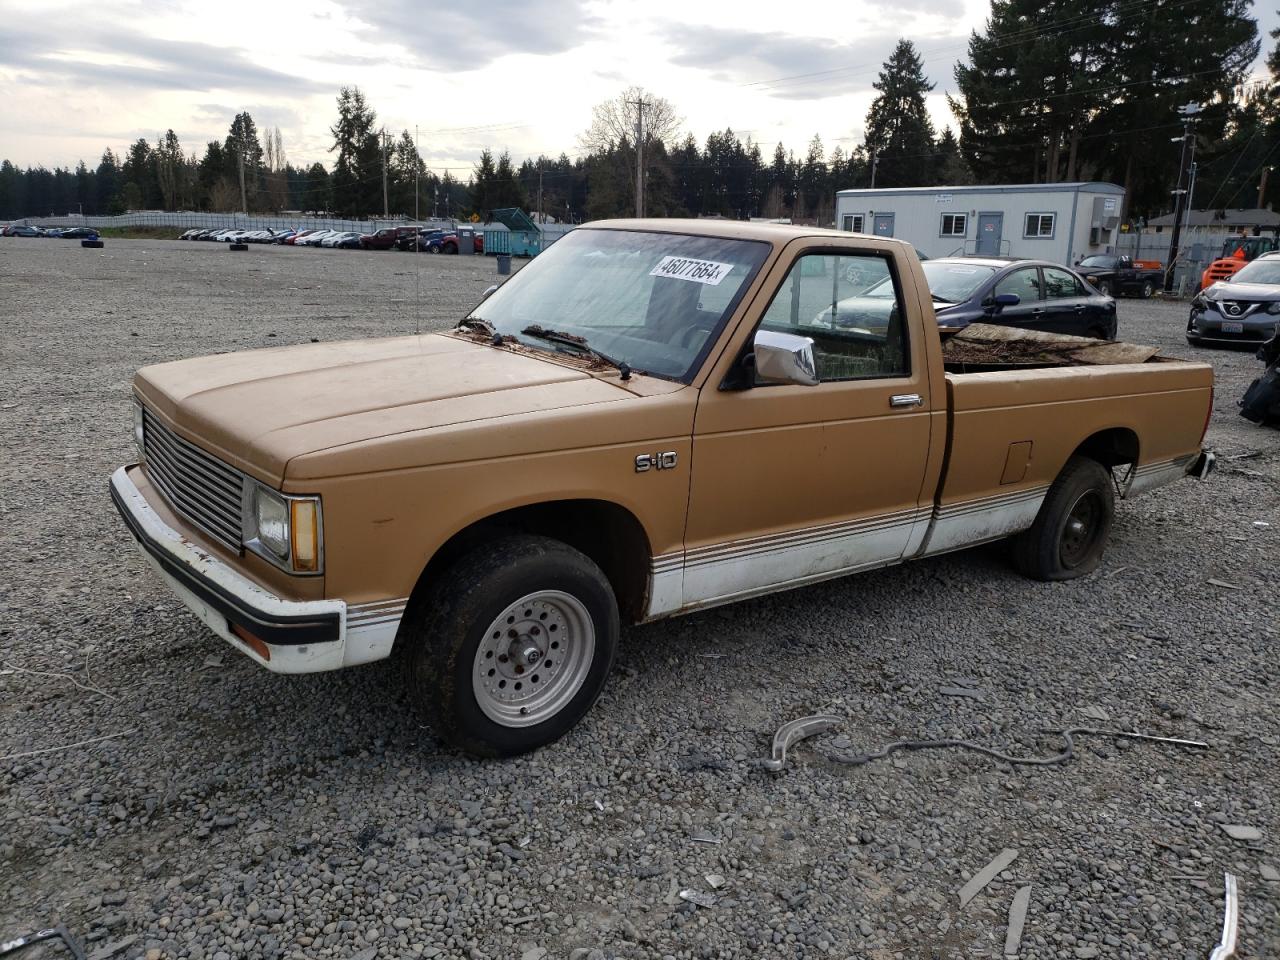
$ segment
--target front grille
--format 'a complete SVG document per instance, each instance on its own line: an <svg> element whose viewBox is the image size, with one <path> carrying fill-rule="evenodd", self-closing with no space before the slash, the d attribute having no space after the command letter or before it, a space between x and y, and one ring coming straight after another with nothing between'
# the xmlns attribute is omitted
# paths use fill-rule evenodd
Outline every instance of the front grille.
<svg viewBox="0 0 1280 960"><path fill-rule="evenodd" d="M211 536L238 552L242 547L242 495L244 476L173 432L143 407L143 450L149 478L177 513Z"/></svg>

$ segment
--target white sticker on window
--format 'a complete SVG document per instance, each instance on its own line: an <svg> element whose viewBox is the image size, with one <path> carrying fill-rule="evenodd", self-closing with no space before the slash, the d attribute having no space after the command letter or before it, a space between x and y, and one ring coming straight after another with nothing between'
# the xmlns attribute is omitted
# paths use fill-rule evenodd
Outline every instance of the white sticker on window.
<svg viewBox="0 0 1280 960"><path fill-rule="evenodd" d="M678 279L709 285L719 285L722 281L733 269L733 265L709 261L672 256L665 256L650 272L650 276Z"/></svg>

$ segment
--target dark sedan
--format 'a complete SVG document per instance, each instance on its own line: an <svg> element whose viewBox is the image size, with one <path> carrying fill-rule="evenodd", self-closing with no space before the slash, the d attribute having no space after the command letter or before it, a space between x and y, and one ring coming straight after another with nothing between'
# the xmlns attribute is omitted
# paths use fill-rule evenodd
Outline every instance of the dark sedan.
<svg viewBox="0 0 1280 960"><path fill-rule="evenodd" d="M1049 262L992 258L957 257L926 260L921 265L932 295L939 328L944 334L958 331L973 322L992 323L1036 330L1108 339L1116 337L1116 300L1098 293L1073 270ZM887 325L887 306L895 302L891 279L885 278L873 284L862 293L839 301L817 318L820 323L834 322L839 326L883 330Z"/></svg>

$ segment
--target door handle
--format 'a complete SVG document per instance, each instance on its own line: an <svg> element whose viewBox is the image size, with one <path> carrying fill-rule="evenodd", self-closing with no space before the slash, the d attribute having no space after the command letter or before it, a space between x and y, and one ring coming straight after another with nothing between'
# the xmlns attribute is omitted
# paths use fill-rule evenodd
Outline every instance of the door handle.
<svg viewBox="0 0 1280 960"><path fill-rule="evenodd" d="M905 394L901 395L893 395L890 399L890 406L896 408L903 408L919 406L923 404L923 398L918 394Z"/></svg>

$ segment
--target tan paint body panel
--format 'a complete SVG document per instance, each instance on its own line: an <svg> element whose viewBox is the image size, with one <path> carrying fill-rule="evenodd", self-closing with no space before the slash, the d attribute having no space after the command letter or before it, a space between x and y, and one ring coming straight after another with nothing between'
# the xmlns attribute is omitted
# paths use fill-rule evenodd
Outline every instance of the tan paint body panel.
<svg viewBox="0 0 1280 960"><path fill-rule="evenodd" d="M1029 526L1048 485L1081 442L1098 430L1123 427L1138 434L1141 464L1159 464L1196 453L1211 392L1211 367L1180 362L958 375L945 375L936 321L919 260L902 241L776 225L661 220L608 222L594 226L767 241L772 250L689 385L638 375L624 382L615 370L519 347L495 347L476 337L452 334L261 350L153 366L139 372L135 391L178 432L252 476L295 493L320 494L324 507L325 577L293 580L254 558L240 559L193 533L192 538L287 597L324 596L364 604L408 597L427 562L454 534L487 517L523 505L578 499L607 501L631 512L646 533L652 567L648 616L655 617L991 539ZM900 279L911 369L899 378L723 391L718 388L744 351L769 300L799 254L820 251L872 252L890 258ZM1011 444L1031 444L1030 459L1017 482L1001 484ZM676 468L636 473L636 456L674 451ZM891 395L919 394L918 407L890 408ZM166 521L187 528L167 509Z"/></svg>

